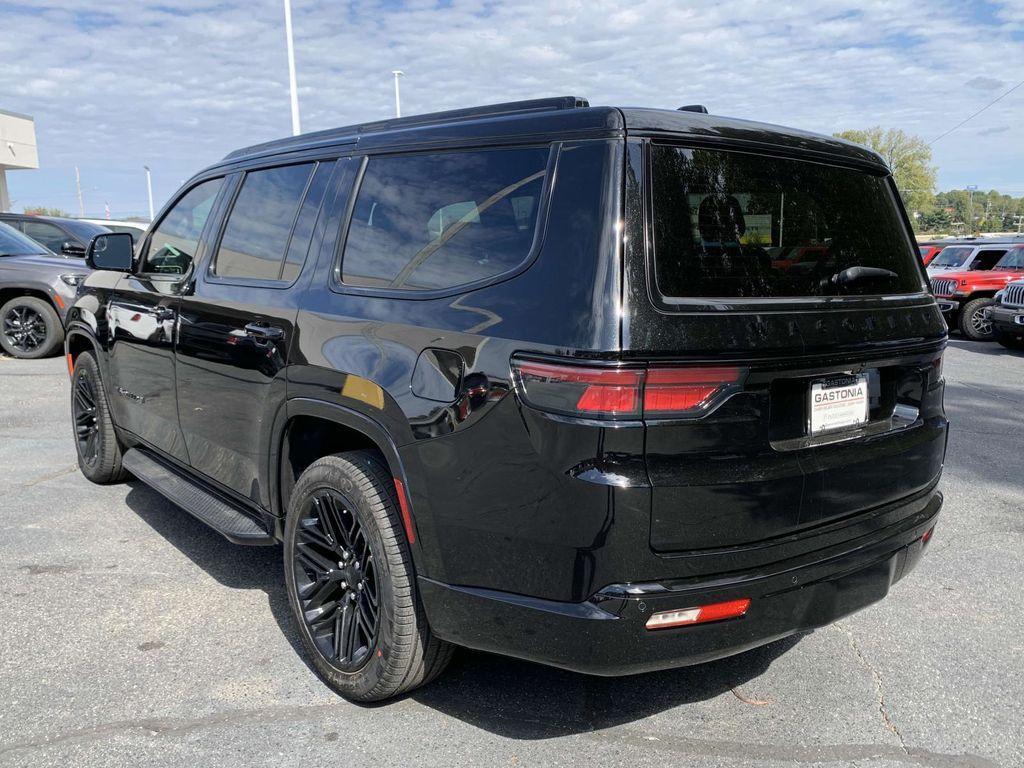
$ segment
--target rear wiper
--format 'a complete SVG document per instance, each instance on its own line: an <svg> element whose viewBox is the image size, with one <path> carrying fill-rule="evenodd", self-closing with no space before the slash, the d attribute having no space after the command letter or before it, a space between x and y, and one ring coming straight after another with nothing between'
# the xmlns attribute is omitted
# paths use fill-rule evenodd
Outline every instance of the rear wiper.
<svg viewBox="0 0 1024 768"><path fill-rule="evenodd" d="M859 266L853 266L836 273L822 281L823 286L832 286L841 288L860 281L878 279L898 279L899 275L891 270L882 268Z"/></svg>

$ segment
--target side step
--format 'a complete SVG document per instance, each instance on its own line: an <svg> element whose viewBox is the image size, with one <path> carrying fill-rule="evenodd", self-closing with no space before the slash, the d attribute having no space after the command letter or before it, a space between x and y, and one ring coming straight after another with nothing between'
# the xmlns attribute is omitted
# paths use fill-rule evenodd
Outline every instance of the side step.
<svg viewBox="0 0 1024 768"><path fill-rule="evenodd" d="M126 470L159 493L220 533L231 542L243 545L272 545L278 543L263 527L233 504L203 488L193 480L153 458L142 450L135 448L127 451L122 458L122 465Z"/></svg>

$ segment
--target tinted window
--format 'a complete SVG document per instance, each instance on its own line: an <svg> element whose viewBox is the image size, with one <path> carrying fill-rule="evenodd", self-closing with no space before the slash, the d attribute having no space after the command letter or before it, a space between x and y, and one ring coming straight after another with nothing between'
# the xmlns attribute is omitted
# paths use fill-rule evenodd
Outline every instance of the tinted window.
<svg viewBox="0 0 1024 768"><path fill-rule="evenodd" d="M215 260L213 271L216 276L271 280L279 279L289 237L314 165L312 163L247 172L240 192L229 215Z"/></svg>
<svg viewBox="0 0 1024 768"><path fill-rule="evenodd" d="M547 147L429 154L371 158L368 162L354 208L342 263L342 279L346 284L401 289L439 289L470 283L503 273L522 263L529 255L534 238L549 153Z"/></svg>
<svg viewBox="0 0 1024 768"><path fill-rule="evenodd" d="M996 267L998 269L1013 269L1017 270L1024 269L1024 247L1019 247L1008 250Z"/></svg>
<svg viewBox="0 0 1024 768"><path fill-rule="evenodd" d="M84 221L68 220L63 220L62 225L85 244L89 243L93 237L99 234L103 234L114 230L108 227Z"/></svg>
<svg viewBox="0 0 1024 768"><path fill-rule="evenodd" d="M301 210L292 233L281 274L281 279L290 283L296 279L301 270L306 258L313 232L335 162L320 162L310 184Z"/></svg>
<svg viewBox="0 0 1024 768"><path fill-rule="evenodd" d="M673 297L792 297L910 293L923 290L918 264L901 217L885 178L853 170L815 163L732 152L653 146L651 150L656 281L662 295ZM868 271L847 272L854 267L869 267Z"/></svg>
<svg viewBox="0 0 1024 768"><path fill-rule="evenodd" d="M60 253L63 243L72 238L61 229L50 223L39 221L24 221L23 228L26 235L56 253Z"/></svg>
<svg viewBox="0 0 1024 768"><path fill-rule="evenodd" d="M194 187L181 198L161 221L150 238L148 252L141 270L145 273L186 274L195 256L199 240L219 191L223 183L223 177L204 182Z"/></svg>
<svg viewBox="0 0 1024 768"><path fill-rule="evenodd" d="M999 249L995 250L981 250L972 261L970 265L970 270L990 270L996 265L1006 252L1006 249Z"/></svg>
<svg viewBox="0 0 1024 768"><path fill-rule="evenodd" d="M9 256L45 253L45 248L35 241L22 234L13 227L0 221L0 256Z"/></svg>

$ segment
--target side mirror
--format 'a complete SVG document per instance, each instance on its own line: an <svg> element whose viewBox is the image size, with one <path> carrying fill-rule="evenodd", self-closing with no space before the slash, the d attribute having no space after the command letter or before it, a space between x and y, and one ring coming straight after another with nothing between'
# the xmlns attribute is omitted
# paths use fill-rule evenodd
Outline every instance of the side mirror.
<svg viewBox="0 0 1024 768"><path fill-rule="evenodd" d="M91 269L126 272L131 272L133 265L133 238L130 233L122 232L96 235L91 241L85 253L86 263Z"/></svg>
<svg viewBox="0 0 1024 768"><path fill-rule="evenodd" d="M80 258L85 256L86 252L86 249L76 243L69 241L65 241L62 245L60 249L61 254Z"/></svg>

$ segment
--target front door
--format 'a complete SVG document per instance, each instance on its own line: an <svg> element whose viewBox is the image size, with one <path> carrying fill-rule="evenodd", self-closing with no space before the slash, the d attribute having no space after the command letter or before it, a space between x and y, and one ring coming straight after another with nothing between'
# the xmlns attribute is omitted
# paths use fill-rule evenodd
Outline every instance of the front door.
<svg viewBox="0 0 1024 768"><path fill-rule="evenodd" d="M178 420L175 387L174 338L180 297L193 279L194 263L202 249L204 231L224 180L218 177L190 188L164 216L143 248L135 274L123 276L111 293L106 312L109 346L107 392L115 423L162 451L183 462L188 459Z"/></svg>
<svg viewBox="0 0 1024 768"><path fill-rule="evenodd" d="M305 257L316 237L318 215L336 164L332 159L247 171L219 233L210 240L218 244L198 275L194 292L181 298L177 351L177 395L180 422L193 468L263 507L270 507L266 461L270 432L277 407L285 401L285 375L289 346L295 334L297 299L302 292Z"/></svg>

